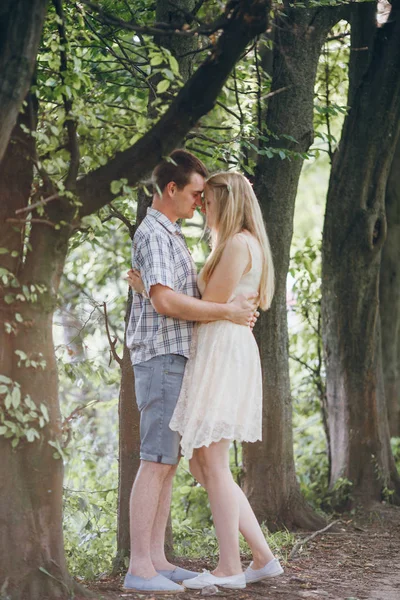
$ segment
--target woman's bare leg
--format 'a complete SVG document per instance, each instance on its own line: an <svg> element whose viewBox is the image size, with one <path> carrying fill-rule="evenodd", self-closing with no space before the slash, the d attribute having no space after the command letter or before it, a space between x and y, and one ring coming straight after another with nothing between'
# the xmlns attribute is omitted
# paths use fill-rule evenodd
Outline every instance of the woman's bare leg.
<svg viewBox="0 0 400 600"><path fill-rule="evenodd" d="M196 457L201 466L210 503L214 524L219 545L219 563L213 573L216 577L225 577L240 574L242 570L239 548L239 506L238 497L235 491L235 484L229 466L229 440L222 440L207 447L196 449Z"/></svg>
<svg viewBox="0 0 400 600"><path fill-rule="evenodd" d="M255 515L247 498L241 488L234 482L234 486L239 505L239 529L249 546L253 556L253 563L252 567L257 570L265 566L274 556L270 549ZM190 471L197 481L204 487L206 487L205 480L201 464L195 452L190 462Z"/></svg>

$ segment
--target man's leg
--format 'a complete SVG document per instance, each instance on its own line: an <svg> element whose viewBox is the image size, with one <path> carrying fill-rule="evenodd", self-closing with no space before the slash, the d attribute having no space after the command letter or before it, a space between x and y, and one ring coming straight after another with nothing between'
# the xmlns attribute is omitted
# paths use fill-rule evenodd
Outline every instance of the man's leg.
<svg viewBox="0 0 400 600"><path fill-rule="evenodd" d="M168 428L179 394L186 363L186 359L178 355L162 355L134 366L136 398L141 415L140 429L141 437L141 465L132 489L130 505L130 520L131 554L129 572L140 577L150 578L156 575L155 565L159 569L165 560L164 551L165 529L168 517L171 497L172 480L175 473L179 455L179 435ZM157 557L157 565L152 564L152 547ZM153 531L155 536L152 543Z"/></svg>
<svg viewBox="0 0 400 600"><path fill-rule="evenodd" d="M130 503L130 527L131 549L129 573L140 577L149 578L157 575L152 559L151 551L152 543L152 535L164 487L170 488L172 484L172 478L177 467L143 460L132 488ZM163 516L166 510L163 506Z"/></svg>
<svg viewBox="0 0 400 600"><path fill-rule="evenodd" d="M175 565L171 564L167 559L165 555L165 536L166 528L170 511L172 491L173 479L177 469L177 465L172 466L164 481L160 497L156 515L153 526L151 538L151 559L156 570L170 570L175 569Z"/></svg>

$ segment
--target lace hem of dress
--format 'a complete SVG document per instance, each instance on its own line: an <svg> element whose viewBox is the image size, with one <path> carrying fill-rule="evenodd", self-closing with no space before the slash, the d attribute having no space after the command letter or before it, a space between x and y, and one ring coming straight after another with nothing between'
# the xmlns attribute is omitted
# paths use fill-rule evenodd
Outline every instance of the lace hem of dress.
<svg viewBox="0 0 400 600"><path fill-rule="evenodd" d="M263 440L260 432L239 432L236 428L233 432L231 427L229 432L220 430L213 432L208 436L206 438L192 444L186 444L184 440L181 441L181 445L182 453L187 459L191 459L193 454L193 450L203 447L208 447L213 443L217 443L223 439L234 440L240 442L247 442L252 443ZM174 430L183 435L183 430L176 429Z"/></svg>
<svg viewBox="0 0 400 600"><path fill-rule="evenodd" d="M239 442L255 442L262 439L261 428L260 426L247 427L245 430L236 426L231 423L221 423L208 426L203 422L203 427L193 429L189 432L186 427L177 425L170 428L182 435L181 443L182 453L186 458L191 459L194 448L201 448L204 446L207 448L213 443L219 442L224 439L229 440L235 440Z"/></svg>

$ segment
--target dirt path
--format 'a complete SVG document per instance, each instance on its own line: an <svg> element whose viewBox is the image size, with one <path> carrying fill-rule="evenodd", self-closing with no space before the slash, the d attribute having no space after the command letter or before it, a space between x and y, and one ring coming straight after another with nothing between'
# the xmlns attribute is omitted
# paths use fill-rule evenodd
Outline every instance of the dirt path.
<svg viewBox="0 0 400 600"><path fill-rule="evenodd" d="M338 525L335 532L329 531L316 537L292 560L285 565L285 574L278 578L248 586L245 590L233 591L228 593L220 591L215 597L239 600L296 600L304 598L316 600L400 600L400 508L380 506L366 516L346 517ZM131 599L136 600L145 596L125 592L120 588L121 580L110 579L89 587L105 600ZM184 566L197 570L214 567L206 560L180 562ZM179 594L179 600L200 599L204 597L200 592L191 592ZM157 595L157 599L161 600L169 597ZM153 596L146 596L150 600Z"/></svg>

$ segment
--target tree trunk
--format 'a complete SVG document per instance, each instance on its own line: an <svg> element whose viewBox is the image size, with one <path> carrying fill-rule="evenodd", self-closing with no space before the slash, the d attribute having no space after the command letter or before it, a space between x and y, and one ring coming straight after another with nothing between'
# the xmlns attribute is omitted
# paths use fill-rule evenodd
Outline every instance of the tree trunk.
<svg viewBox="0 0 400 600"><path fill-rule="evenodd" d="M68 246L68 239L77 223L73 221L74 209L64 197L46 205L46 219L35 213L31 231L26 231L32 250L24 246L25 230L14 210L28 204L32 165L26 165L21 176L23 158L13 159L17 147L9 145L10 158L2 179L1 201L0 240L7 240L8 249L15 248L16 254L0 254L0 268L9 270L1 272L0 313L4 322L0 328L0 374L20 383L23 397L29 393L35 405L33 423L41 438L31 443L22 440L14 452L11 443L20 422L17 409L6 408L4 387L9 385L8 379L1 382L0 441L3 459L0 466L0 480L7 485L1 488L0 517L2 532L0 547L0 572L2 592L12 600L70 598L73 584L66 570L62 537L62 461L53 457L54 448L48 446L49 441L59 446L58 453L62 452L56 369L52 336L52 314L56 305L56 296ZM210 109L231 69L253 37L267 28L269 0L240 0L226 10L223 31L219 36L214 51L182 90L158 123L131 148L118 154L105 165L78 181L76 192L82 203L81 215L90 214L113 199L110 189L110 182L126 176L131 186L137 184L142 174L147 172L184 137L194 123ZM25 302L11 296L21 292L30 297L32 290L28 285L43 285L47 288ZM27 360L40 360L40 352L46 363L45 369L24 366ZM48 410L49 422L40 425ZM212 76L211 84L204 87L208 75ZM23 351L22 360L15 354L15 350ZM7 284L16 276L15 287ZM8 430L13 432L10 438L3 437ZM56 229L61 220L68 224Z"/></svg>
<svg viewBox="0 0 400 600"><path fill-rule="evenodd" d="M17 120L18 113L30 85L48 0L2 0L0 8L1 37L0 44L0 163L6 150L12 130Z"/></svg>
<svg viewBox="0 0 400 600"><path fill-rule="evenodd" d="M398 143L392 163L387 185L385 199L387 226L387 237L382 252L380 275L380 311L382 335L382 356L384 380L390 432L391 436L400 437L400 366L399 362L400 350L400 214L400 143Z"/></svg>
<svg viewBox="0 0 400 600"><path fill-rule="evenodd" d="M350 504L352 499L365 505L380 499L383 488L394 490L393 500L400 501L400 482L391 452L381 362L379 304L379 273L382 247L386 237L385 192L388 174L399 134L400 116L400 28L399 1L394 0L389 22L376 31L370 63L351 99L351 108L345 120L340 144L333 161L328 193L323 236L322 259L322 301L323 335L327 374L327 397L332 450L331 488L338 489L343 485L342 478L351 482L351 496L336 499L340 503Z"/></svg>
<svg viewBox="0 0 400 600"><path fill-rule="evenodd" d="M279 157L269 158L261 154L256 170L255 189L261 204L273 253L276 275L276 292L271 308L260 317L256 332L259 345L262 365L264 405L263 410L263 442L244 446L245 491L260 521L266 521L270 529L299 527L309 529L320 526L323 521L303 499L296 478L293 453L292 426L292 411L289 372L286 297L286 282L289 265L295 201L298 183L302 165L302 159L283 160ZM280 18L275 29L275 37L271 91L286 88L283 92L271 97L265 119L268 129L279 136L286 134L294 137L297 143L282 139L269 141L270 146L300 152L306 152L313 140L313 107L315 78L321 47L330 29L341 17L341 9L334 8L285 10L286 15Z"/></svg>
<svg viewBox="0 0 400 600"><path fill-rule="evenodd" d="M62 491L63 463L60 458L54 458L55 448L48 443L61 443L60 416L58 400L57 372L52 339L52 316L59 279L56 275L60 270L67 247L67 240L60 241L60 234L47 225L35 225L31 240L33 249L24 263L22 259L24 234L23 224L13 228L5 219L15 217L15 210L27 206L33 175L33 167L28 155L32 150L33 138L24 134L19 127L20 122L30 126L30 118L24 113L15 129L0 168L1 189L0 194L0 236L2 247L9 249L9 253L0 255L0 267L14 274L18 281L15 287L2 283L0 302L1 323L0 332L0 374L20 384L21 398L18 412L7 407L4 381L8 386L9 380L2 380L0 415L3 435L0 436L0 471L1 491L0 514L1 529L0 550L0 580L4 596L13 600L46 600L69 597L75 586L67 571L64 554L62 528ZM15 429L10 438L4 438L4 426L10 431L21 423L21 414L29 414L33 407L28 408L24 402L27 393L37 408L32 411L29 428L37 430L40 439L30 442L23 436L15 449L11 445L16 438ZM38 296L38 302L29 301L30 285L46 285L48 290ZM46 368L27 366L26 359L46 362ZM49 422L40 426L39 417L48 412ZM14 295L22 293L25 301L18 300ZM35 237L42 239L39 245L34 243ZM30 268L35 261L36 269Z"/></svg>
<svg viewBox="0 0 400 600"><path fill-rule="evenodd" d="M130 553L130 531L129 508L131 488L140 465L140 415L136 403L134 376L129 351L124 342L124 348L121 369L121 384L119 402L119 486L118 509L117 553L113 567L113 572L118 573L126 567L125 563ZM182 38L177 36L170 38L162 37L154 42L167 48L177 58L183 81L187 80L191 72L191 56L187 54L197 46L197 38ZM164 0L158 0L156 10L156 22L173 23L177 28L181 28L185 21L182 16L182 9L191 12L195 6L195 0L180 0L172 5ZM145 216L152 200L140 189L138 193L138 203L135 229L139 226ZM173 551L172 528L169 519L166 538L166 549L167 555L171 556ZM125 338L131 310L131 292L129 297L125 319ZM149 98L149 115L155 117L151 105L151 98ZM143 172L143 178L147 179L150 175ZM152 80L155 88L158 81Z"/></svg>

